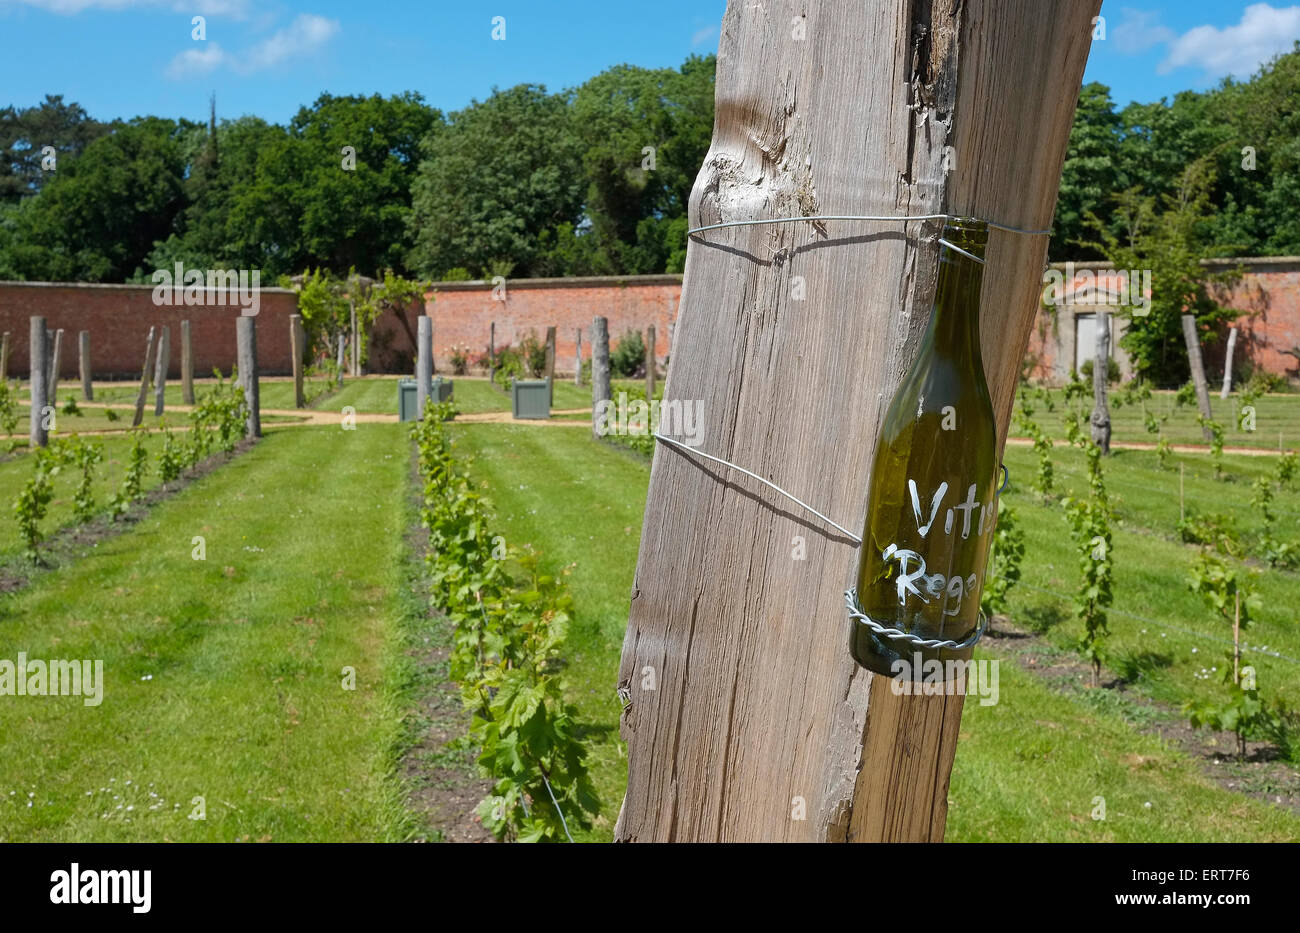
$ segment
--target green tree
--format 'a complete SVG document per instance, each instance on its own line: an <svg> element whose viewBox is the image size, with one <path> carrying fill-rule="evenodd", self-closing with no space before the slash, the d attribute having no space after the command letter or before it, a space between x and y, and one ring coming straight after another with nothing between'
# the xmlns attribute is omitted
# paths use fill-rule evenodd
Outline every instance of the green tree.
<svg viewBox="0 0 1300 933"><path fill-rule="evenodd" d="M0 109L0 197L0 203L13 204L24 198L38 194L46 181L59 171L67 170L90 142L110 131L111 127L92 119L82 107L75 103L64 103L62 95L47 95L40 104L25 108L10 106ZM45 171L42 164L46 146L55 148L57 161L53 172Z"/></svg>
<svg viewBox="0 0 1300 933"><path fill-rule="evenodd" d="M190 149L185 209L172 234L150 255L151 266L166 267L176 260L203 267L226 266L261 269L265 276L278 276L316 265L340 274L354 268L376 278L386 268L401 268L410 243L407 238L411 183L415 175L419 142L442 118L415 93L386 97L335 97L323 94L311 107L302 107L286 128L248 117L210 127Z"/></svg>
<svg viewBox="0 0 1300 933"><path fill-rule="evenodd" d="M56 172L38 197L26 199L9 219L13 224L3 264L24 280L124 281L139 270L156 241L167 236L184 204L183 186L186 167L181 141L190 125L149 117L135 120L88 144L81 156Z"/></svg>
<svg viewBox="0 0 1300 933"><path fill-rule="evenodd" d="M575 90L572 107L583 150L583 171L587 183L584 206L586 229L557 231L557 255L565 253L564 234L574 237L581 245L574 257L586 267L562 269L563 273L648 273L664 271L680 237L684 244L685 225L673 221L685 217L689 193L711 140L715 60L693 56L678 70L617 66L597 75Z"/></svg>
<svg viewBox="0 0 1300 933"><path fill-rule="evenodd" d="M1181 172L1178 188L1157 198L1133 186L1114 197L1115 209L1111 226L1091 212L1085 212L1088 224L1101 238L1092 244L1119 269L1151 271L1151 295L1145 313L1134 314L1132 304L1113 310L1128 317L1130 323L1121 343L1129 352L1139 376L1160 386L1182 385L1191 375L1181 323L1183 313L1193 313L1203 339L1216 339L1221 326L1240 313L1220 306L1214 299L1212 286L1229 284L1238 272L1212 272L1200 262L1210 251L1203 240L1211 209L1209 195L1215 172L1213 160L1207 156L1193 161Z"/></svg>
<svg viewBox="0 0 1300 933"><path fill-rule="evenodd" d="M1053 223L1050 253L1053 260L1096 259L1099 255L1094 247L1078 245L1085 235L1085 212L1101 213L1108 198L1118 187L1120 126L1121 122L1115 111L1108 86L1095 82L1082 86L1068 144Z"/></svg>
<svg viewBox="0 0 1300 933"><path fill-rule="evenodd" d="M407 264L433 280L454 267L464 267L480 277L532 274L539 257L539 234L562 223L578 222L582 195L581 154L566 96L550 94L540 85L520 85L494 94L450 116L446 126L428 135L421 145L421 161L412 189L412 246Z"/></svg>
<svg viewBox="0 0 1300 933"><path fill-rule="evenodd" d="M1263 65L1249 81L1239 83L1228 78L1210 97L1206 118L1214 125L1223 129L1224 143L1218 153L1221 187L1215 199L1214 240L1223 246L1222 255L1293 255L1300 252L1300 109L1294 105L1300 97L1300 42L1291 51Z"/></svg>

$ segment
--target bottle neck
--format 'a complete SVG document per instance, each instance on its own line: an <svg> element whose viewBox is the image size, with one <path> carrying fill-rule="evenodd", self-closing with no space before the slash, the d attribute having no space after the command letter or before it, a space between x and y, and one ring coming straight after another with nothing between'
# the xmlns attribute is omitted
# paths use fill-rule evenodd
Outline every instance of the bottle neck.
<svg viewBox="0 0 1300 933"><path fill-rule="evenodd" d="M940 267L934 303L925 341L944 348L956 357L978 359L980 354L979 311L983 265L946 247L941 247Z"/></svg>

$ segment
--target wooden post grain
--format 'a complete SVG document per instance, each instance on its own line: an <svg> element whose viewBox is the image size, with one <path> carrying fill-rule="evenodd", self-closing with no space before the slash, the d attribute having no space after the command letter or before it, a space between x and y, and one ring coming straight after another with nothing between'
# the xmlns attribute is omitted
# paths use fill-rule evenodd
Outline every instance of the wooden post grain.
<svg viewBox="0 0 1300 933"><path fill-rule="evenodd" d="M627 790L613 835L620 841L941 841L963 697L895 695L888 680L856 666L849 654L844 595L861 558L856 543L743 474L661 443L655 449L618 685L629 766ZM720 34L714 138L689 200L690 226L800 215L957 214L1036 231L1049 227L1098 0L1061 0L1047 17L1036 0L898 4L895 0L737 2L729 3ZM691 237L665 397L699 407L699 450L750 469L841 522L861 529L879 426L926 326L937 280L936 224L832 221L723 228ZM1047 239L991 229L980 309L982 352L1002 450L1019 369L1038 310ZM806 282L805 300L791 301L792 275ZM851 415L827 422L828 406Z"/></svg>
<svg viewBox="0 0 1300 933"><path fill-rule="evenodd" d="M146 351L142 368L142 374L140 388L137 396L135 410L132 423L133 427L139 426L142 422L150 379L150 369L155 350L156 328L151 326L148 333Z"/></svg>
<svg viewBox="0 0 1300 933"><path fill-rule="evenodd" d="M91 360L91 339L89 330L81 330L79 334L79 369L82 385L83 400L93 401L93 372Z"/></svg>
<svg viewBox="0 0 1300 933"><path fill-rule="evenodd" d="M9 359L11 348L11 332L5 331L0 339L0 380L7 380Z"/></svg>
<svg viewBox="0 0 1300 933"><path fill-rule="evenodd" d="M1232 326L1229 332L1225 353L1225 366L1220 398L1227 399L1232 389L1234 355L1238 334L1238 327Z"/></svg>
<svg viewBox="0 0 1300 933"><path fill-rule="evenodd" d="M45 317L30 317L29 374L30 384L30 426L29 439L32 447L45 447L48 442L48 433L45 410L49 405L46 382L48 370L49 345Z"/></svg>
<svg viewBox="0 0 1300 933"><path fill-rule="evenodd" d="M304 379L305 331L301 314L291 314L290 319L290 335L292 366L295 396L295 407L299 409L305 408Z"/></svg>
<svg viewBox="0 0 1300 933"><path fill-rule="evenodd" d="M600 438L599 419L601 404L610 400L611 394L608 321L605 317L598 316L593 319L592 332L592 388L593 410L593 437Z"/></svg>
<svg viewBox="0 0 1300 933"><path fill-rule="evenodd" d="M237 353L239 377L248 410L246 429L246 437L261 437L259 380L256 337L256 317L241 315L237 320Z"/></svg>
<svg viewBox="0 0 1300 933"><path fill-rule="evenodd" d="M1201 347L1194 315L1184 313L1181 317L1182 328L1199 411L1205 423L1213 419ZM1203 437L1207 443L1213 441L1213 433L1208 424L1202 423Z"/></svg>
<svg viewBox="0 0 1300 933"><path fill-rule="evenodd" d="M165 409L165 390L167 374L170 364L170 327L165 325L160 328L160 335L157 348L154 374L155 416L161 418Z"/></svg>
<svg viewBox="0 0 1300 933"><path fill-rule="evenodd" d="M651 324L647 329L645 344L645 356L644 360L645 370L645 387L647 400L653 399L655 391L656 379L655 327Z"/></svg>
<svg viewBox="0 0 1300 933"><path fill-rule="evenodd" d="M1103 308L1096 313L1096 338L1093 377L1094 407L1090 417L1092 443L1100 447L1103 455L1108 455L1111 435L1111 425L1108 401L1108 375L1110 359L1110 313Z"/></svg>
<svg viewBox="0 0 1300 933"><path fill-rule="evenodd" d="M52 334L52 350L49 362L49 371L47 377L47 390L49 403L57 408L57 388L60 374L63 336L64 330L60 328Z"/></svg>
<svg viewBox="0 0 1300 933"><path fill-rule="evenodd" d="M182 400L185 405L196 405L193 380L193 370L194 369L191 327L190 320L181 321L181 360Z"/></svg>

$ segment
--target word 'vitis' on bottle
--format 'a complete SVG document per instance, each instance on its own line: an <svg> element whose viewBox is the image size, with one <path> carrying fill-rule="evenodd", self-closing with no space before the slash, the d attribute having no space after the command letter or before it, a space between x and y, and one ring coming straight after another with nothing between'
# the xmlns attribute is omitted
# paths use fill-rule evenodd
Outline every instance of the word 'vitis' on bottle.
<svg viewBox="0 0 1300 933"><path fill-rule="evenodd" d="M917 355L890 404L877 442L871 474L857 588L861 611L878 624L926 639L964 641L979 625L979 606L996 514L996 437L994 417L980 353L979 312L983 264L942 244L936 298ZM973 649L931 648L881 634L856 619L851 620L850 650L857 663L875 672L918 681L923 675L914 662L966 660ZM944 225L943 239L982 260L987 240L986 223L954 218Z"/></svg>

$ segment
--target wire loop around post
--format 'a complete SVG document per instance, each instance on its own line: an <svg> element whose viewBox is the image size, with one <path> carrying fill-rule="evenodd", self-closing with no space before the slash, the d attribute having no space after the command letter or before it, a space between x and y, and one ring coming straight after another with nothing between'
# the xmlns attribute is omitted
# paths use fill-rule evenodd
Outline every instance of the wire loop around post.
<svg viewBox="0 0 1300 933"><path fill-rule="evenodd" d="M814 215L727 221L688 229L687 235L691 236L705 231L740 226L765 225L805 221L813 222L836 221L857 221L900 222L956 219L965 215L937 213L916 215ZM1051 229L1025 229L989 220L983 220L988 227L1006 232L1030 236L1051 235Z"/></svg>
<svg viewBox="0 0 1300 933"><path fill-rule="evenodd" d="M979 621L975 630L960 642L949 639L927 639L880 623L872 619L864 613L858 601L856 587L850 587L845 594L846 607L850 618L866 626L882 637L887 639L906 642L915 646L924 648L961 650L971 647L981 639L987 629L988 619L981 609L978 616Z"/></svg>

